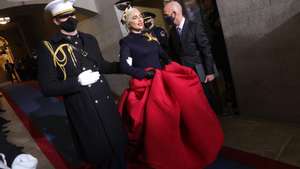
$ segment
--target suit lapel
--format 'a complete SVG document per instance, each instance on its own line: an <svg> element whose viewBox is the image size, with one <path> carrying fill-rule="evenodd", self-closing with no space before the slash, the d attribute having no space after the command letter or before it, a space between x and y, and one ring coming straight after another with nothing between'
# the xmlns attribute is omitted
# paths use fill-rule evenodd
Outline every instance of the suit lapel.
<svg viewBox="0 0 300 169"><path fill-rule="evenodd" d="M187 32L188 34L188 28L189 30L188 25L188 21L186 18L184 24L181 35L181 39L180 37L182 43L183 43L186 37Z"/></svg>

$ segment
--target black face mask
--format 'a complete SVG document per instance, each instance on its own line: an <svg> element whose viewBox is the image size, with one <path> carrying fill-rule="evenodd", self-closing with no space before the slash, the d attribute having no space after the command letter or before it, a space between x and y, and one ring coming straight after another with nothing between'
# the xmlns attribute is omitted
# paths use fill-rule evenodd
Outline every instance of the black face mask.
<svg viewBox="0 0 300 169"><path fill-rule="evenodd" d="M176 19L171 16L164 16L164 18L165 22L169 25L174 25L174 20Z"/></svg>
<svg viewBox="0 0 300 169"><path fill-rule="evenodd" d="M62 29L67 32L72 32L76 30L78 22L78 20L74 18L71 17L69 18L64 22L63 21L60 25L61 29Z"/></svg>
<svg viewBox="0 0 300 169"><path fill-rule="evenodd" d="M149 29L150 27L151 29L152 23L150 22L145 22L144 24L145 28Z"/></svg>

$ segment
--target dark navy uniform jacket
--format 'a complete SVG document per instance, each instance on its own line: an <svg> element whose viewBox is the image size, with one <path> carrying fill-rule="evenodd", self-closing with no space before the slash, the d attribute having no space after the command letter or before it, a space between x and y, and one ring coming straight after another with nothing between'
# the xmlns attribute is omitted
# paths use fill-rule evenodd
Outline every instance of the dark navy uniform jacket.
<svg viewBox="0 0 300 169"><path fill-rule="evenodd" d="M121 72L125 73L134 77L135 78L142 79L145 77L146 73L145 68L161 68L160 58L161 59L166 59L168 58L166 54L157 41L148 41L146 37L145 38L144 33L134 33L130 32L129 35L120 40L120 64ZM133 62L130 64L131 60Z"/></svg>
<svg viewBox="0 0 300 169"><path fill-rule="evenodd" d="M153 26L149 31L150 32L155 36L157 37L160 44L162 48L166 51L168 51L168 36L166 32L163 28L157 26Z"/></svg>
<svg viewBox="0 0 300 169"><path fill-rule="evenodd" d="M48 96L63 96L66 110L74 138L75 144L84 159L92 163L101 165L110 161L114 158L122 159L122 152L126 143L126 134L123 130L119 114L113 98L112 93L102 73L111 73L116 72L114 64L105 61L102 56L96 39L91 35L80 32L78 37L69 37L57 32L49 41L54 50L62 44L71 44L77 48L73 51L77 61L76 68L66 47L63 50L67 56L67 62L65 66L66 74L66 79L64 79L62 70L54 65L52 56L46 46L43 44L38 52L39 60L39 70L38 72L39 80L43 93ZM80 73L89 69L95 71L99 71L101 75L99 80L94 84L87 86L81 86L78 82L77 78ZM120 164L117 169L126 167ZM85 51L87 55L83 55L81 49ZM63 58L60 52L58 57ZM121 163L121 162L119 160L114 164Z"/></svg>

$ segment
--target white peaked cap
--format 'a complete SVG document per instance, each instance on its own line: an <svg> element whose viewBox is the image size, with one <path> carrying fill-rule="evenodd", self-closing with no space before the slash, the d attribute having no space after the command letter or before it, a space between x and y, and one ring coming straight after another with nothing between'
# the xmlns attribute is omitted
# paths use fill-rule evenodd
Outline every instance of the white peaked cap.
<svg viewBox="0 0 300 169"><path fill-rule="evenodd" d="M73 5L75 1L76 0L55 0L53 1L52 1L46 5L45 10L45 11L49 11L52 15L53 17L67 13L70 13L76 10L75 9L73 6Z"/></svg>
<svg viewBox="0 0 300 169"><path fill-rule="evenodd" d="M17 156L13 161L11 169L35 169L37 168L38 160L36 158L29 154L21 154Z"/></svg>

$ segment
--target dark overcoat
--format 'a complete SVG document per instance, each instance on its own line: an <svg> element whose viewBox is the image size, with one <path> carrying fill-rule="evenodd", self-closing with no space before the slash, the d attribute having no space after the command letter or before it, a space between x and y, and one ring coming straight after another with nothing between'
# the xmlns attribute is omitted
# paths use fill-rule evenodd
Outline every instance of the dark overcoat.
<svg viewBox="0 0 300 169"><path fill-rule="evenodd" d="M45 45L41 45L41 49L39 51L39 67L38 76L43 93L47 96L63 96L66 111L71 125L72 133L74 137L75 145L86 160L95 164L100 165L108 162L113 158L122 158L122 154L126 141L126 135L122 128L121 121L110 89L107 82L102 73L112 73L116 71L116 67L115 64L107 62L103 59L96 39L91 35L83 33L78 33L82 44L82 48L74 48L74 53L77 65L75 66L73 61L66 48L63 49L67 56L67 62L65 66L66 78L64 80L64 75L62 70L54 64L53 58L49 50ZM89 69L100 72L100 79L94 84L87 86L81 86L78 82L78 75L83 71ZM58 33L49 41L54 51L60 44L70 43L67 36L60 33ZM59 51L58 58L62 59L63 55Z"/></svg>

